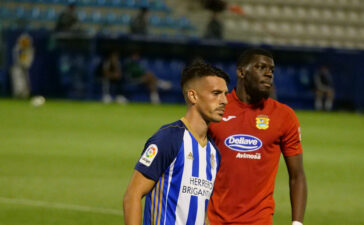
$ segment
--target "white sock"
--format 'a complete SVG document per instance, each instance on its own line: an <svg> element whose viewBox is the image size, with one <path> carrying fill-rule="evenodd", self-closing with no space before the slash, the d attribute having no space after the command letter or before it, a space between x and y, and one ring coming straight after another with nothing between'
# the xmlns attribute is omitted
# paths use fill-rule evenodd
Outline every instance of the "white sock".
<svg viewBox="0 0 364 225"><path fill-rule="evenodd" d="M160 102L160 98L158 92L154 91L150 93L150 98L152 103L155 104L160 104L161 100Z"/></svg>
<svg viewBox="0 0 364 225"><path fill-rule="evenodd" d="M333 106L333 99L329 99L331 98L327 99L326 98L325 107L326 112L327 111L331 111Z"/></svg>
<svg viewBox="0 0 364 225"><path fill-rule="evenodd" d="M315 99L315 106L316 110L322 110L323 105L322 104L322 99L317 97Z"/></svg>

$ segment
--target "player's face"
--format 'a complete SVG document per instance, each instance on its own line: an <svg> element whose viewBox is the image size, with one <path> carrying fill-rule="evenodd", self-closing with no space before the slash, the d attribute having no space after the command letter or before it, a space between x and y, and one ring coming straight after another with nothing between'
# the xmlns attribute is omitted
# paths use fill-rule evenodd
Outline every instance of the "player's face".
<svg viewBox="0 0 364 225"><path fill-rule="evenodd" d="M252 96L257 96L265 98L268 98L273 84L274 62L272 58L262 55L255 55L249 64L242 69L243 76L245 88L248 94Z"/></svg>
<svg viewBox="0 0 364 225"><path fill-rule="evenodd" d="M212 122L218 122L222 119L227 101L226 95L228 90L225 80L219 77L215 76L206 76L201 78L200 78L196 92L197 97L196 106L200 114L201 114L205 121Z"/></svg>

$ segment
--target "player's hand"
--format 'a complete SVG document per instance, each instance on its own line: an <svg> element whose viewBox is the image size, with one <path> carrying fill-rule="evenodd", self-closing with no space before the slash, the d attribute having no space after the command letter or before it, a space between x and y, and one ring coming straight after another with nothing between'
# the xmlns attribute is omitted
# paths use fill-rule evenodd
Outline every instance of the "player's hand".
<svg viewBox="0 0 364 225"><path fill-rule="evenodd" d="M205 225L210 225L210 223L208 217L206 215L205 220Z"/></svg>

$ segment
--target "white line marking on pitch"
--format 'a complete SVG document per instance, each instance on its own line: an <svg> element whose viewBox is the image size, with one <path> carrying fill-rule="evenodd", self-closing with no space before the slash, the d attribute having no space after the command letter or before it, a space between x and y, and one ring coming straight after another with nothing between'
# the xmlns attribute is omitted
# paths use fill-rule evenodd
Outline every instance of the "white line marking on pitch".
<svg viewBox="0 0 364 225"><path fill-rule="evenodd" d="M23 205L41 207L60 209L72 210L85 212L89 212L105 214L109 214L123 216L123 212L121 210L102 208L97 208L85 206L76 205L61 203L50 202L33 200L24 199L20 199L8 198L0 197L0 203L5 203Z"/></svg>

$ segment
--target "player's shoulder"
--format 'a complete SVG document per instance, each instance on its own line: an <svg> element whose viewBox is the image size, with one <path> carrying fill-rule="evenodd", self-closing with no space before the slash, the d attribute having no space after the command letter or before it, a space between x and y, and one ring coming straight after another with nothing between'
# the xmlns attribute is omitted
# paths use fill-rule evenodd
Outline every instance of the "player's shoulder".
<svg viewBox="0 0 364 225"><path fill-rule="evenodd" d="M282 118L284 118L295 121L298 121L295 111L289 106L285 104L271 98L268 99L270 105L273 107L274 111L277 111L276 115L278 115Z"/></svg>
<svg viewBox="0 0 364 225"><path fill-rule="evenodd" d="M295 115L295 113L293 109L289 106L274 99L270 98L268 100L269 104L273 106L275 110L279 110L282 113L290 115Z"/></svg>
<svg viewBox="0 0 364 225"><path fill-rule="evenodd" d="M177 120L177 121L161 126L158 132L164 133L179 132L183 132L186 128L185 124L180 120Z"/></svg>
<svg viewBox="0 0 364 225"><path fill-rule="evenodd" d="M163 138L164 140L173 139L180 137L181 137L184 132L186 128L184 124L181 120L179 120L168 124L166 124L160 127L158 131L152 136L155 138Z"/></svg>

